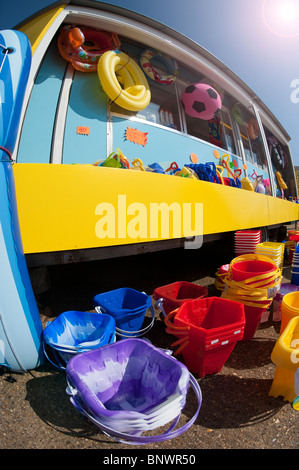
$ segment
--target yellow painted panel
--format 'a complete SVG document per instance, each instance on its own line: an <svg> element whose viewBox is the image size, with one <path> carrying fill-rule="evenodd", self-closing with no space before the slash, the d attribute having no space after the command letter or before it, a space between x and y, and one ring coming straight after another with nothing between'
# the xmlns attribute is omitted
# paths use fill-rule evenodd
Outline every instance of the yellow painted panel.
<svg viewBox="0 0 299 470"><path fill-rule="evenodd" d="M298 204L243 190L206 182L178 177L131 170L97 167L90 165L18 164L13 164L15 178L18 208L22 239L25 253L31 253L89 248L150 241L167 238L162 235L162 224L160 220L156 235L153 230L156 219L152 217L152 209L156 204L165 203L169 209L174 202L181 210L180 227L183 231L183 213L188 204L192 215L191 219L195 222L195 207L203 207L203 224L197 224L190 227L191 232L182 232L182 236L217 233L290 221L298 220ZM174 231L171 216L166 212L166 217L170 227L169 238L179 238ZM98 238L104 234L109 235L104 238Z"/></svg>
<svg viewBox="0 0 299 470"><path fill-rule="evenodd" d="M67 5L61 5L63 6L56 7L40 15L21 27L20 30L26 34L31 44L33 55L40 42L50 26L65 7Z"/></svg>

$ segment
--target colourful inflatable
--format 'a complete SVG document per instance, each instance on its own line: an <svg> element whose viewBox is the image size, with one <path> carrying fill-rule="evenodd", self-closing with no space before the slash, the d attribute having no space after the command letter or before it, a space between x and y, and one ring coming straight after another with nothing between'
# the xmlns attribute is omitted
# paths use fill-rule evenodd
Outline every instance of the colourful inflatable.
<svg viewBox="0 0 299 470"><path fill-rule="evenodd" d="M142 54L140 60L140 64L143 70L148 77L157 82L164 85L168 85L175 82L179 74L178 69L178 65L176 61L170 57L160 52L150 49L146 49ZM162 63L167 69L171 73L167 74L162 74L152 65L151 60L155 60Z"/></svg>
<svg viewBox="0 0 299 470"><path fill-rule="evenodd" d="M197 118L204 120L210 120L214 118L218 110L221 109L222 104L220 96L214 88L207 84L199 83L187 85L181 96L181 100L185 111L188 115L192 117Z"/></svg>
<svg viewBox="0 0 299 470"><path fill-rule="evenodd" d="M101 57L98 63L98 75L102 88L111 100L121 107L128 110L137 112L146 108L150 102L151 98L151 92L145 75L135 61L123 52L107 51Z"/></svg>
<svg viewBox="0 0 299 470"><path fill-rule="evenodd" d="M73 67L77 70L84 72L96 72L98 62L102 54L109 50L113 50L117 48L121 45L117 35L113 33L109 33L88 28L84 28L65 26L61 30L58 39L58 48L61 55L64 59L72 63Z"/></svg>
<svg viewBox="0 0 299 470"><path fill-rule="evenodd" d="M251 118L248 123L248 130L249 136L252 140L256 140L258 138L259 134L259 129L258 124L255 118Z"/></svg>

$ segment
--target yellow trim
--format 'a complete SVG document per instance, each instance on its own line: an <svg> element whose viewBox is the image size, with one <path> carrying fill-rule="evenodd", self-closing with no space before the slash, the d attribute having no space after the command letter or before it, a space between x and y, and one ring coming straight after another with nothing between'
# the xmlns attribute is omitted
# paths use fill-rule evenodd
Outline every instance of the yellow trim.
<svg viewBox="0 0 299 470"><path fill-rule="evenodd" d="M115 237L101 239L97 237L95 227L100 217L96 213L97 206L104 202L110 204L117 209L119 194L125 197L127 206L133 203L141 203L149 210L150 203L203 203L203 234L216 233L298 220L298 204L272 197L244 190L192 179L132 170L97 167L89 165L21 164L13 164L15 178L17 201L22 239L25 253L31 253L90 248L102 246L121 245L138 242L155 241L151 236L136 239L127 237L121 238ZM132 216L128 215L126 220L131 220ZM162 239L159 234L157 239Z"/></svg>
<svg viewBox="0 0 299 470"><path fill-rule="evenodd" d="M46 12L35 18L20 28L20 31L24 32L28 37L31 44L33 54L35 53L36 49L49 28L55 20L64 9L66 5L63 5L52 9Z"/></svg>

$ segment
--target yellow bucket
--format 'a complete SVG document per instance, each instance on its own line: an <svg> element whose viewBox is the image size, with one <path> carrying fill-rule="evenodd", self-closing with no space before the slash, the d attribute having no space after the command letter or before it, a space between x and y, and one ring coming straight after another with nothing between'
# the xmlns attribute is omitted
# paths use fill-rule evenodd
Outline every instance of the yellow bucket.
<svg viewBox="0 0 299 470"><path fill-rule="evenodd" d="M299 316L299 291L294 291L296 292L291 292L285 295L284 296L282 300L281 307L281 315L282 313L281 323L280 334L283 334L282 333L289 322L291 318L298 316Z"/></svg>
<svg viewBox="0 0 299 470"><path fill-rule="evenodd" d="M276 369L275 374L271 388L269 392L269 395L274 397L283 396L285 400L292 402L296 397L295 388L294 375L299 365L299 316L290 319L284 331L280 336L277 341L272 352L271 357L272 362L277 366Z"/></svg>

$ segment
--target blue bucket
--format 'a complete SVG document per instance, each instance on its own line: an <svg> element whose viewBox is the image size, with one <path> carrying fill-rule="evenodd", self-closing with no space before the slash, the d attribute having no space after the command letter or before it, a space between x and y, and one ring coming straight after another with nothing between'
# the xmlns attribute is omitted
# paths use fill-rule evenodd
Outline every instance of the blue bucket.
<svg viewBox="0 0 299 470"><path fill-rule="evenodd" d="M147 294L138 291L131 288L122 288L110 291L96 295L93 299L93 303L97 312L110 315L115 319L116 327L116 335L123 337L142 336L150 330L154 323L155 318L155 314L151 299ZM141 329L145 318L145 314L148 309L151 309L152 318L151 323L143 329Z"/></svg>
<svg viewBox="0 0 299 470"><path fill-rule="evenodd" d="M51 322L48 322L43 332L43 341L44 353L47 358L52 364L60 369L64 369L69 360L76 354L99 348L105 345L115 342L116 336L116 328L115 321L110 315L100 315L94 312L72 311L68 311L61 314ZM56 362L53 362L49 357L46 350L46 344L50 347Z"/></svg>

